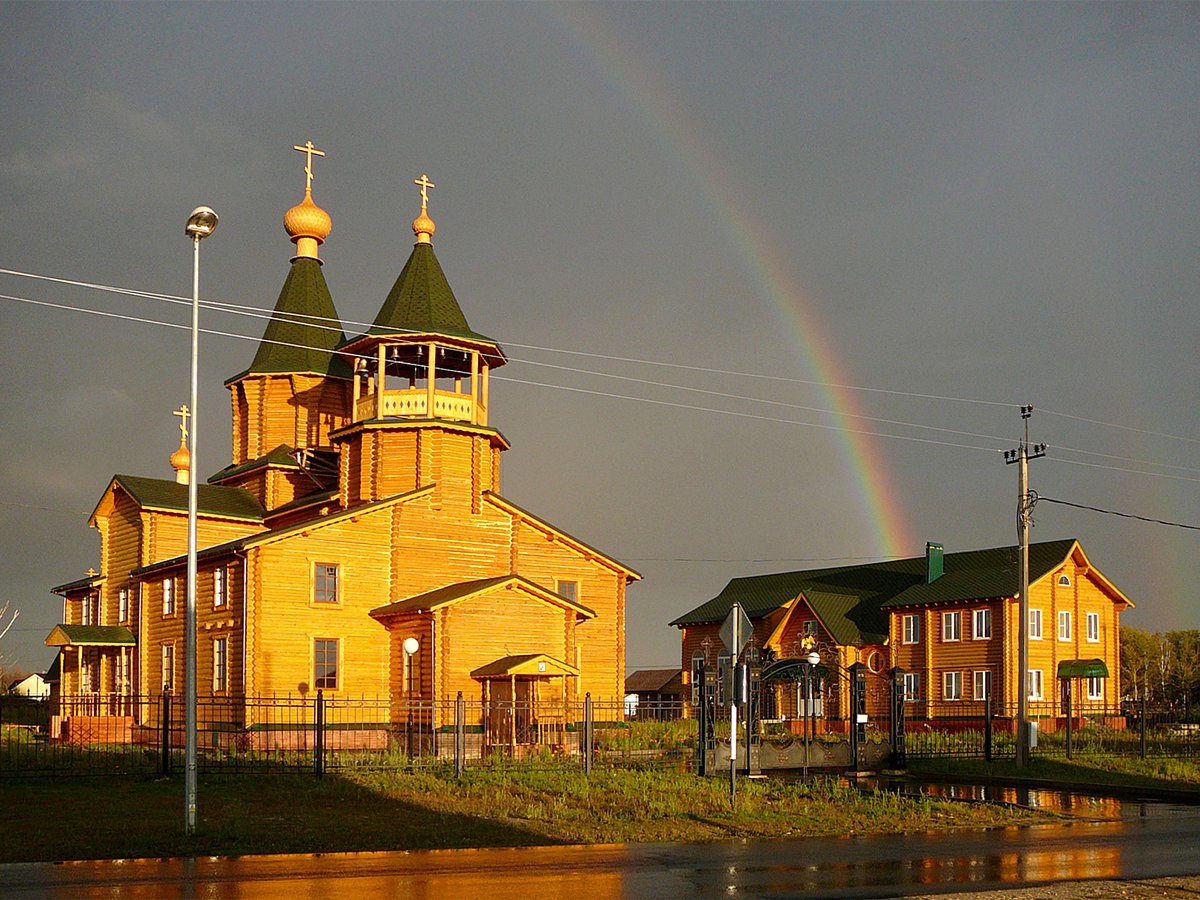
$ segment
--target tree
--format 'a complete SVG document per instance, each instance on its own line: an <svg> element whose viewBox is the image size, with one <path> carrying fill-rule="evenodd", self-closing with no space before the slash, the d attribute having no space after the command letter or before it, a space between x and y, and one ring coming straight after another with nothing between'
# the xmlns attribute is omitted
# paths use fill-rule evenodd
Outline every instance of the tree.
<svg viewBox="0 0 1200 900"><path fill-rule="evenodd" d="M0 642L4 638L19 616L19 610L12 608L10 602L5 602L0 608ZM0 645L0 691L6 689L15 672L3 651L4 646Z"/></svg>
<svg viewBox="0 0 1200 900"><path fill-rule="evenodd" d="M1135 698L1141 698L1151 678L1157 676L1161 660L1163 656L1159 636L1131 626L1121 625L1120 630L1120 676L1126 695ZM1156 692L1151 689L1146 699L1151 699Z"/></svg>

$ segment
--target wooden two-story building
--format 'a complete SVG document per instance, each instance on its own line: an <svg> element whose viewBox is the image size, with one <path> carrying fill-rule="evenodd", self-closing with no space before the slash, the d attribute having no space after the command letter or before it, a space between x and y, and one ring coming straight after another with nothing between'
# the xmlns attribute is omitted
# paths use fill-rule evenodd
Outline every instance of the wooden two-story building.
<svg viewBox="0 0 1200 900"><path fill-rule="evenodd" d="M493 421L490 374L507 362L499 343L471 329L434 253L425 177L412 252L366 333L346 338L316 252L332 228L329 216L313 202L310 170L306 195L283 219L297 252L251 365L227 381L232 403L232 453L228 464L198 486L197 662L199 694L247 703L241 721L253 722L252 698L323 693L332 697L384 696L397 716L415 700L430 704L463 694L469 701L550 709L585 696L618 704L623 696L626 586L641 577L632 569L516 504L501 493L501 457L510 445ZM63 617L46 642L60 648L62 713L134 716L132 699L182 687L185 659L187 479L195 475L183 440L171 460L177 479L116 475L88 521L100 534L99 571L53 589L63 597Z"/></svg>
<svg viewBox="0 0 1200 900"><path fill-rule="evenodd" d="M886 709L886 680L894 669L901 669L908 717L935 719L982 712L988 701L997 715L1015 717L1018 700L1019 583L1017 547L1006 547L945 554L941 545L930 543L924 557L733 579L719 595L672 622L681 629L684 677L689 680L694 659L714 666L723 650L717 629L737 601L754 623L754 647L766 659L803 658L814 649L820 656L825 718L844 719L848 711L846 672L853 663L864 663L875 690L868 691L868 710L876 716ZM1132 602L1094 566L1076 539L1033 544L1030 548L1029 647L1028 700L1031 717L1053 719L1062 714L1063 690L1071 691L1073 710L1111 710L1120 702L1119 619ZM783 720L795 716L804 687L802 683L769 684L769 709Z"/></svg>

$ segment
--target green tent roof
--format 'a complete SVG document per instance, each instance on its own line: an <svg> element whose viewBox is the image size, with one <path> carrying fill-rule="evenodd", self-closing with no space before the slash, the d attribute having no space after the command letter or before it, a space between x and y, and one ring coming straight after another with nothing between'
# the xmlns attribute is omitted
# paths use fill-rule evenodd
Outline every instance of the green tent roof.
<svg viewBox="0 0 1200 900"><path fill-rule="evenodd" d="M206 484L198 484L197 489L197 510L199 514L262 522L265 510L256 498L247 491L237 488ZM143 507L187 512L188 506L188 485L167 480L117 474L113 479Z"/></svg>
<svg viewBox="0 0 1200 900"><path fill-rule="evenodd" d="M472 331L452 291L430 244L419 243L414 246L412 253L393 286L368 333L372 335L416 333L438 333L492 343L493 339Z"/></svg>
<svg viewBox="0 0 1200 900"><path fill-rule="evenodd" d="M333 352L346 339L319 261L308 257L297 257L293 261L253 361L246 371L228 380L228 384L250 374L287 373L315 373L350 378L350 369L345 360Z"/></svg>
<svg viewBox="0 0 1200 900"><path fill-rule="evenodd" d="M744 577L731 580L719 595L671 622L677 626L722 621L736 601L753 620L775 612L802 594L835 640L842 644L881 643L888 634L888 608L1016 595L1017 589L1017 548L1005 547L943 555L943 576L926 584L926 560L924 556L858 565ZM1073 539L1030 545L1030 578L1035 581L1061 564L1077 541Z"/></svg>

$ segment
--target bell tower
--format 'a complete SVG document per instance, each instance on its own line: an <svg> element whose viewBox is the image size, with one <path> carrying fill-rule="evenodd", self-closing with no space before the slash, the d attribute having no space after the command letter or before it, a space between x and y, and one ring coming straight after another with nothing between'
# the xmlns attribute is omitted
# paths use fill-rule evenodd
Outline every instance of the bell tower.
<svg viewBox="0 0 1200 900"><path fill-rule="evenodd" d="M413 182L421 188L421 212L411 225L416 240L411 254L366 335L350 339L340 350L352 371L349 425L331 436L341 449L340 487L345 504L349 506L436 484L438 501L468 503L478 512L481 492L496 489L499 479L499 454L509 446L501 434L489 425L489 373L507 362L497 342L471 329L433 252L432 238L436 227L428 212L429 191L436 186L424 174Z"/></svg>

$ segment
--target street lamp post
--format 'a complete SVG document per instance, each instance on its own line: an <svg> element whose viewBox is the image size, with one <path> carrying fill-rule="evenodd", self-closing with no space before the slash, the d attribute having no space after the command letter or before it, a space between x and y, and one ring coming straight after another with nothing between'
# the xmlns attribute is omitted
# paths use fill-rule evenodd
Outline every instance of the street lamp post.
<svg viewBox="0 0 1200 900"><path fill-rule="evenodd" d="M402 647L406 655L407 669L407 749L410 765L414 759L413 709L413 659L420 646L419 641L413 637L408 637L403 642Z"/></svg>
<svg viewBox="0 0 1200 900"><path fill-rule="evenodd" d="M185 834L195 834L197 819L197 607L196 602L197 580L197 530L198 460L197 454L198 406L199 268L199 242L214 231L219 221L217 214L210 207L202 206L194 209L188 218L185 231L193 242L193 281L191 331L190 396L191 425L189 447L187 542L187 585L185 623Z"/></svg>
<svg viewBox="0 0 1200 900"><path fill-rule="evenodd" d="M806 707L804 711L805 731L805 757L803 777L807 781L808 770L810 761L810 747L811 739L815 737L815 716L813 700L813 679L816 667L820 661L820 654L814 649L809 652L806 658L807 666L805 671Z"/></svg>

